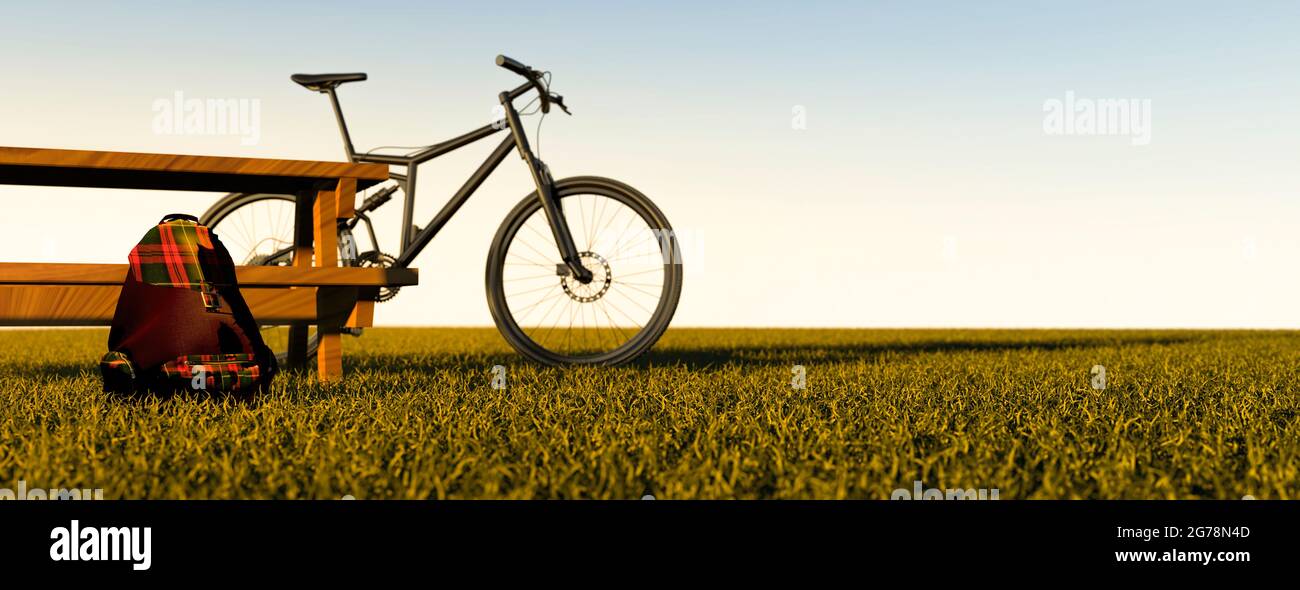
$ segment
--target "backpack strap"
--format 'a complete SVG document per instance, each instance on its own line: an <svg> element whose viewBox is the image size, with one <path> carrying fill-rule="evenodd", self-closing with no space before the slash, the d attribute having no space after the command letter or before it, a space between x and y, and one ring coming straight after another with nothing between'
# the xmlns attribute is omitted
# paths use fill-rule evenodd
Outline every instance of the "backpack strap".
<svg viewBox="0 0 1300 590"><path fill-rule="evenodd" d="M159 222L159 224L174 220L184 220L198 223L199 219L196 217L191 215L179 213L172 213L164 216Z"/></svg>

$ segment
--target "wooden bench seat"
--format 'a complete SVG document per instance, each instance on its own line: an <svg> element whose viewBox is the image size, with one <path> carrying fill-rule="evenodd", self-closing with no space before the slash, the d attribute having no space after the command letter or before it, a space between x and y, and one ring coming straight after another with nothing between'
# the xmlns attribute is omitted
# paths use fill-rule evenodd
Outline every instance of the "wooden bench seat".
<svg viewBox="0 0 1300 590"><path fill-rule="evenodd" d="M0 263L0 325L17 326L77 326L106 325L111 322L120 288L129 267L124 264ZM418 275L416 269L284 267L245 266L235 269L241 290L255 318L263 325L288 324L294 322L317 322L324 318L317 301L341 301L355 298L356 306L348 310L346 327L367 327L371 325L374 296L379 287L416 285Z"/></svg>

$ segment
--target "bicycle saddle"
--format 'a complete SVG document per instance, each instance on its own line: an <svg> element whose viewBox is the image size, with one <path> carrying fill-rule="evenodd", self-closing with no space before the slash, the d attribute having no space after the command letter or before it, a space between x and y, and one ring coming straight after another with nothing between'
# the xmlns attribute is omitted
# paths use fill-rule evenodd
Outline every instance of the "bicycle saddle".
<svg viewBox="0 0 1300 590"><path fill-rule="evenodd" d="M366 80L368 76L364 73L338 73L334 74L295 74L290 77L292 81L301 85L309 90L321 92L332 89L343 83Z"/></svg>

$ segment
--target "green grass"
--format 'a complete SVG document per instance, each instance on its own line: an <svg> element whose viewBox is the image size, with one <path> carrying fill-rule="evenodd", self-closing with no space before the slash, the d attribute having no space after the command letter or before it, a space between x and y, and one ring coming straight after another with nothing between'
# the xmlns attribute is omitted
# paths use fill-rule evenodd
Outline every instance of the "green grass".
<svg viewBox="0 0 1300 590"><path fill-rule="evenodd" d="M279 380L271 392L250 403L185 398L126 402L101 394L96 362L107 336L104 330L0 331L0 487L102 488L107 498L473 498L829 498L884 498L919 479L928 488L998 488L1001 498L1294 498L1300 495L1300 334L1292 332L850 330L672 330L647 359L625 368L548 369L530 365L511 352L494 331L485 329L372 329L359 339L345 339L347 379L324 386L302 373ZM508 366L508 389L491 389L492 365ZM1107 389L1090 388L1089 369L1106 366ZM793 364L806 367L807 389L791 387Z"/></svg>

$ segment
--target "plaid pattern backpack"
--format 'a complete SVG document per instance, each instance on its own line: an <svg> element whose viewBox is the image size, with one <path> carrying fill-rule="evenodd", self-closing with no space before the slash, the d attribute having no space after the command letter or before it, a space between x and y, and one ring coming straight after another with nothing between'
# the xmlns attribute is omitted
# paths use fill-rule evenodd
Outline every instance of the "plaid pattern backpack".
<svg viewBox="0 0 1300 590"><path fill-rule="evenodd" d="M149 230L129 255L129 270L118 300L108 342L109 351L100 362L105 392L130 393L145 390L166 393L182 390L221 393L248 393L268 384L276 370L275 357L263 341L257 325L239 291L231 257L217 237L190 215L170 214Z"/></svg>

